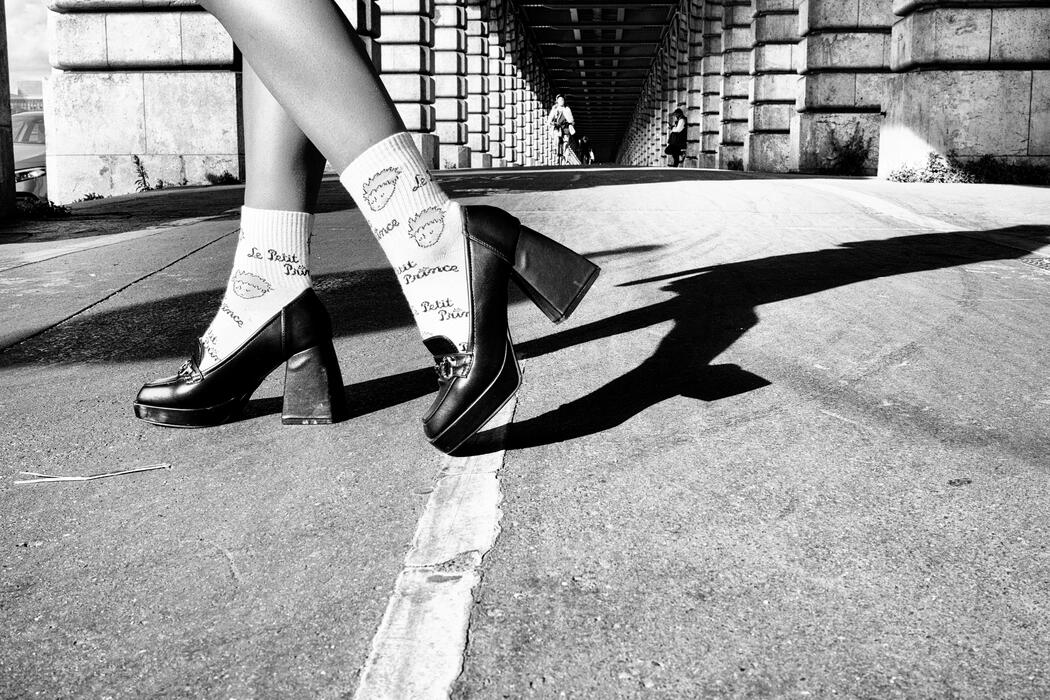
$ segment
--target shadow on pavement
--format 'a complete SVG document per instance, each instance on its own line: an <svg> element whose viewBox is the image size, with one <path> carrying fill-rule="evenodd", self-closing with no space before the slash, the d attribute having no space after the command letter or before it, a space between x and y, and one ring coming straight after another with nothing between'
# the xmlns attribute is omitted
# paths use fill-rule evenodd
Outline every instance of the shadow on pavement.
<svg viewBox="0 0 1050 700"><path fill-rule="evenodd" d="M18 365L78 362L121 363L168 358L180 362L192 353L198 337L209 325L222 298L224 287L194 293L169 296L152 302L130 305L99 313L82 314L46 330L46 342L19 342L8 348L0 348L0 368ZM381 268L314 276L313 285L332 316L334 337L339 338L415 325L392 269ZM598 261L619 256L651 252L661 247L656 245L638 245L595 251L584 251L585 255ZM510 296L512 305L526 303L526 298L514 288Z"/></svg>
<svg viewBox="0 0 1050 700"><path fill-rule="evenodd" d="M711 365L712 361L758 323L757 306L869 280L987 261L1017 259L1050 242L1050 226L1019 226L978 232L934 233L849 243L834 248L691 269L632 282L622 286L663 283L662 290L675 293L674 298L517 345L520 357L532 358L670 321L675 323L652 356L632 370L588 394L547 413L497 431L482 432L460 452L476 455L498 449L520 449L573 439L616 427L649 407L677 395L712 402L767 386L770 382L735 365ZM0 354L0 366L84 361L122 363L167 357L183 359L200 331L208 325L223 290L212 290L128 307L67 322L48 331L46 343L24 343ZM357 271L315 278L315 286L331 312L337 338L413 324L412 318L390 269ZM346 386L351 418L372 413L435 392L436 382L432 369L428 367ZM252 400L244 419L281 411L281 399ZM586 253L597 259L648 252L659 247L642 245ZM989 241L988 237L1009 240L1010 246ZM518 293L511 303L525 303Z"/></svg>
<svg viewBox="0 0 1050 700"><path fill-rule="evenodd" d="M769 382L734 365L709 364L759 322L756 307L873 279L995 260L1016 259L1050 242L1050 226L1019 226L978 233L982 236L1007 235L1016 243L1025 242L1020 249L989 242L970 233L932 233L850 243L830 249L744 261L683 271L628 283L634 285L666 282L662 289L676 294L673 299L521 344L516 348L523 358L535 357L673 320L674 325L652 356L634 369L588 394L545 414L498 430L481 433L459 453L480 454L501 448L518 449L554 443L596 433L618 426L651 406L678 395L709 402L768 386Z"/></svg>

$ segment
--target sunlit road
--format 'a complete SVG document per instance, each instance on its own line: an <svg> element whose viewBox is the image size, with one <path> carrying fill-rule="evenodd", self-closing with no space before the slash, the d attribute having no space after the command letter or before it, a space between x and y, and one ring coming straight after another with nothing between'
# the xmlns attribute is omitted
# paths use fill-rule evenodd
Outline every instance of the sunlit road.
<svg viewBox="0 0 1050 700"><path fill-rule="evenodd" d="M498 539L481 561L465 639L454 697L1036 697L1049 695L1050 456L1050 189L916 184L676 170L519 170L442 174L454 197L507 208L528 224L592 256L604 273L570 322L554 327L519 294L510 313L525 376L511 427L480 434L473 452L501 454ZM434 387L432 372L394 278L360 216L334 182L327 182L313 245L315 286L332 313L352 418L331 427L281 427L279 371L262 385L244 420L204 431L165 430L133 420L130 404L140 383L175 371L217 304L236 240L230 190L96 203L82 211L105 223L105 207L183 220L180 225L136 232L44 241L0 242L0 300L6 316L0 365L3 443L0 697L338 697L355 692L405 558L446 461L424 442L419 422ZM87 482L14 485L20 471L85 475L158 463L172 469Z"/></svg>

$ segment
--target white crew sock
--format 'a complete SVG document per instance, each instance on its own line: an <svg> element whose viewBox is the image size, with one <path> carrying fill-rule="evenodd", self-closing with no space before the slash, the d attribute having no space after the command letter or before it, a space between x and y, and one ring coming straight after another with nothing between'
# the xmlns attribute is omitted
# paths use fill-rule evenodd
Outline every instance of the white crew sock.
<svg viewBox="0 0 1050 700"><path fill-rule="evenodd" d="M467 270L463 215L459 205L451 201L432 180L409 133L399 133L372 146L352 162L340 176L341 182L356 201L396 273L423 339L444 336L461 351L467 351L471 334L469 283Z"/></svg>
<svg viewBox="0 0 1050 700"><path fill-rule="evenodd" d="M244 206L241 211L241 228L233 266L220 309L201 339L204 349L200 369L205 370L229 356L284 307L312 285L309 270L309 245L314 216L304 212L255 209Z"/></svg>

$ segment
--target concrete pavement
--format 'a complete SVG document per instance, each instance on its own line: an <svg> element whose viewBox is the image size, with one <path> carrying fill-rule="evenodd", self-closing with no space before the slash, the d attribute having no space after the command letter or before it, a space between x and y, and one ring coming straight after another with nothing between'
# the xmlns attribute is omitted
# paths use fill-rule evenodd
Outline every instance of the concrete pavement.
<svg viewBox="0 0 1050 700"><path fill-rule="evenodd" d="M1050 439L1050 190L1019 186L930 185L667 169L461 171L438 176L463 202L494 204L596 259L604 274L571 321L555 327L517 295L510 314L526 377L510 427L480 434L472 460L498 459L491 548L467 568L478 576L467 628L426 642L454 649L463 671L450 686L453 697L1036 697L1048 695L1048 474ZM447 476L470 460L449 461L425 444L418 423L434 386L428 361L391 273L350 199L331 181L325 187L313 249L315 286L333 314L352 418L331 427L281 427L279 372L265 382L242 421L205 431L165 430L133 420L129 404L141 382L174 371L218 302L235 242L237 187L161 193L80 204L71 222L0 234L3 445L0 697L347 697L378 662L372 642ZM19 471L84 474L169 462L168 470L82 483L13 485Z"/></svg>

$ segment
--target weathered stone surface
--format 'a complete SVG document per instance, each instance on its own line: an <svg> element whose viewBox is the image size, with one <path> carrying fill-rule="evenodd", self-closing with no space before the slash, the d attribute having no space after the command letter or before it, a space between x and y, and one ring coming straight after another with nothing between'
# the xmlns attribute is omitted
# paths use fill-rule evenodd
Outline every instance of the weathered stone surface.
<svg viewBox="0 0 1050 700"><path fill-rule="evenodd" d="M992 10L990 61L994 63L1046 63L1050 58L1050 8L1030 7L1032 8L1005 8Z"/></svg>
<svg viewBox="0 0 1050 700"><path fill-rule="evenodd" d="M744 51L734 51L724 54L723 59L723 75L745 75L750 73L751 59L751 49Z"/></svg>
<svg viewBox="0 0 1050 700"><path fill-rule="evenodd" d="M54 68L74 68L81 65L103 67L107 65L107 41L104 15L90 14L77 14L61 15L53 13L48 15L48 38L50 62Z"/></svg>
<svg viewBox="0 0 1050 700"><path fill-rule="evenodd" d="M169 12L89 14L81 13L51 14L49 18L49 36L51 62L54 67L63 69L96 70L116 68L128 70L164 67L233 65L233 45L221 26L210 14L194 12Z"/></svg>
<svg viewBox="0 0 1050 700"><path fill-rule="evenodd" d="M768 44L755 47L751 54L750 73L768 72L793 72L796 68L796 43L791 44Z"/></svg>
<svg viewBox="0 0 1050 700"><path fill-rule="evenodd" d="M142 74L145 136L145 152L151 154L236 154L238 150L238 113L236 101L236 75L225 72L204 72L184 73L155 72Z"/></svg>
<svg viewBox="0 0 1050 700"><path fill-rule="evenodd" d="M894 19L886 0L801 0L799 7L799 32L803 35L815 30L871 28L890 27Z"/></svg>
<svg viewBox="0 0 1050 700"><path fill-rule="evenodd" d="M806 36L800 43L798 70L802 73L818 70L841 70L845 68L860 70L875 70L883 68L889 64L889 35L880 33L862 32L839 32Z"/></svg>
<svg viewBox="0 0 1050 700"><path fill-rule="evenodd" d="M750 83L749 96L749 101L753 103L766 102L794 102L797 91L799 76L791 73L783 74L764 74L754 76Z"/></svg>
<svg viewBox="0 0 1050 700"><path fill-rule="evenodd" d="M45 104L47 127L48 154L65 155L144 153L146 149L143 73L73 73L55 72L49 82L49 91Z"/></svg>
<svg viewBox="0 0 1050 700"><path fill-rule="evenodd" d="M790 134L791 162L797 164L797 169L802 172L814 172L828 169L833 166L842 150L842 146L856 136L868 150L865 168L868 172L874 173L879 163L879 128L882 118L880 114L836 113L829 114L815 113L797 113L792 121Z"/></svg>
<svg viewBox="0 0 1050 700"><path fill-rule="evenodd" d="M721 121L743 121L748 118L749 104L743 100L722 100L719 116Z"/></svg>
<svg viewBox="0 0 1050 700"><path fill-rule="evenodd" d="M769 131L780 131L785 132L789 131L791 120L796 112L793 104L766 103L753 105L749 112L748 128L750 132Z"/></svg>
<svg viewBox="0 0 1050 700"><path fill-rule="evenodd" d="M747 120L742 121L723 121L721 125L721 139L723 144L743 144L748 131L747 126Z"/></svg>
<svg viewBox="0 0 1050 700"><path fill-rule="evenodd" d="M987 64L990 58L991 25L992 13L991 9L970 9L948 8L909 15L893 26L891 66L896 71L906 70L914 67L940 66L966 64Z"/></svg>
<svg viewBox="0 0 1050 700"><path fill-rule="evenodd" d="M783 172L798 169L793 166L789 133L749 133L746 138L743 150L743 165L745 170L750 171Z"/></svg>
<svg viewBox="0 0 1050 700"><path fill-rule="evenodd" d="M832 110L837 109L877 109L882 105L884 88L888 73L814 73L801 76L796 97L796 106L799 111L810 111L816 109Z"/></svg>
<svg viewBox="0 0 1050 700"><path fill-rule="evenodd" d="M1033 71L1032 94L1032 106L1030 126L1029 156L1050 156L1050 71Z"/></svg>
<svg viewBox="0 0 1050 700"><path fill-rule="evenodd" d="M1029 151L1029 131L1033 76L1031 71L926 71L892 76L888 82L885 125L881 137L882 160L879 165L879 174L887 174L901 165L924 163L929 152L943 153L954 152L962 156L997 155L1027 155ZM951 108L931 108L930 95L937 95L937 105L951 105Z"/></svg>
<svg viewBox="0 0 1050 700"><path fill-rule="evenodd" d="M799 36L797 15L792 11L790 14L775 14L761 15L755 18L753 27L755 45L769 43L797 41Z"/></svg>

